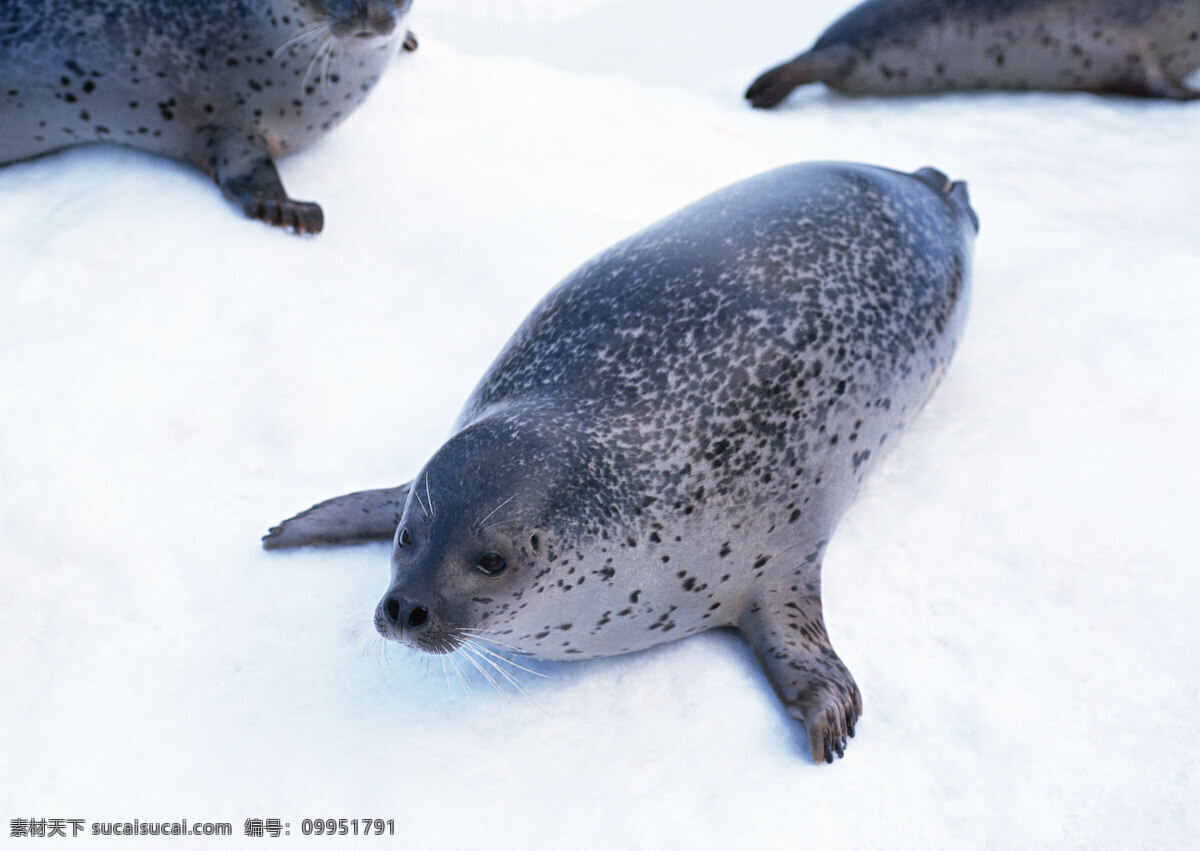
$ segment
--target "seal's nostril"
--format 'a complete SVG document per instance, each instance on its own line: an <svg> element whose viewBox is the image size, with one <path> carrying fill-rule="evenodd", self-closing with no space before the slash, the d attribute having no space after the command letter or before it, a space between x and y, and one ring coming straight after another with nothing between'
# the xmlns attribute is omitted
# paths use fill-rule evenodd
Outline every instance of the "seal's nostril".
<svg viewBox="0 0 1200 851"><path fill-rule="evenodd" d="M385 610L389 619L393 622L398 621L400 613L400 605L398 600L394 598L388 598L385 603Z"/></svg>
<svg viewBox="0 0 1200 851"><path fill-rule="evenodd" d="M428 614L427 609L416 605L410 612L407 619L407 623L408 627L413 628L419 627L427 620Z"/></svg>

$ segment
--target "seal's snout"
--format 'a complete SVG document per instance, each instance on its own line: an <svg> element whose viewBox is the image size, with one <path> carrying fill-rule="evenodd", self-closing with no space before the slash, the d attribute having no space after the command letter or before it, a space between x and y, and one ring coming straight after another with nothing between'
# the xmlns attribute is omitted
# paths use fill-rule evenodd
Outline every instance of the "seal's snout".
<svg viewBox="0 0 1200 851"><path fill-rule="evenodd" d="M381 602L377 610L376 625L379 632L386 638L399 639L400 635L406 631L413 632L421 630L430 620L429 610L421 604L405 600L398 595L388 594Z"/></svg>

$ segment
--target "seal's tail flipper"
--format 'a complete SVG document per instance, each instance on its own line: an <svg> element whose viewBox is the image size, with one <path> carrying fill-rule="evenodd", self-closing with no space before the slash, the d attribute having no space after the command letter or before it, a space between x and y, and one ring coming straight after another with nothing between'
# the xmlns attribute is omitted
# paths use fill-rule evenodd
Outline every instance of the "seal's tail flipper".
<svg viewBox="0 0 1200 851"><path fill-rule="evenodd" d="M745 96L755 108L769 108L778 104L796 87L815 82L822 82L833 85L846 76L854 65L854 52L844 44L807 52L760 75L746 91Z"/></svg>
<svg viewBox="0 0 1200 851"><path fill-rule="evenodd" d="M934 168L926 166L913 172L911 176L921 181L942 196L947 196L954 201L972 223L975 232L978 233L980 228L978 217L971 205L966 183L962 181L952 181L942 172Z"/></svg>
<svg viewBox="0 0 1200 851"><path fill-rule="evenodd" d="M1188 101L1200 99L1200 91L1195 90L1169 74L1158 56L1142 55L1137 69L1126 76L1098 90L1140 97Z"/></svg>
<svg viewBox="0 0 1200 851"><path fill-rule="evenodd" d="M278 549L301 546L338 545L361 543L371 541L391 541L407 501L410 483L395 488L361 491L324 501L270 529L262 539L264 549Z"/></svg>

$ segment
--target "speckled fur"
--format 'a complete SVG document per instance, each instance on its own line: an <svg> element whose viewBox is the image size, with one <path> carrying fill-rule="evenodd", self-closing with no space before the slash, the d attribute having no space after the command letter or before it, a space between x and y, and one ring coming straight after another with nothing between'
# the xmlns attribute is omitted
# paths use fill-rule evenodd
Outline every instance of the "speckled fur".
<svg viewBox="0 0 1200 851"><path fill-rule="evenodd" d="M250 215L304 232L320 231L324 218L318 205L287 198L272 159L309 144L347 116L367 96L402 45L415 46L399 25L411 0L213 0L14 0L0 4L0 164L27 159L76 145L99 142L121 144L194 163L213 176L225 193Z"/></svg>
<svg viewBox="0 0 1200 851"><path fill-rule="evenodd" d="M784 167L719 191L610 249L561 282L528 317L474 391L451 438L408 486L333 499L275 528L263 542L269 548L363 539L397 527L390 585L375 618L382 634L430 652L447 652L480 635L540 658L579 659L627 653L724 625L743 630L788 710L806 723L815 759L839 756L862 708L858 688L828 642L820 607L820 566L830 536L864 478L928 398L949 362L965 318L970 254L976 227L963 186L928 168L911 176L868 166L818 163ZM485 550L505 555L508 571L492 579L473 567Z"/></svg>
<svg viewBox="0 0 1200 851"><path fill-rule="evenodd" d="M773 107L797 86L819 81L839 91L862 94L903 94L975 89L1044 90L1077 90L1190 100L1200 96L1183 81L1200 66L1200 2L1193 0L900 0L869 0L850 11L827 29L809 51L759 76L745 95L756 107Z"/></svg>

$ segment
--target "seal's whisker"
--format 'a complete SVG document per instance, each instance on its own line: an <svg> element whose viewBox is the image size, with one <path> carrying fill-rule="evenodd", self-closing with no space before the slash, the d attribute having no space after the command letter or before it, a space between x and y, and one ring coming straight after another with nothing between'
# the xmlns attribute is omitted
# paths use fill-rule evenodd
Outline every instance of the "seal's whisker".
<svg viewBox="0 0 1200 851"><path fill-rule="evenodd" d="M326 50L322 66L321 81L322 91L327 94L328 91L327 86L332 58L336 50L336 39L332 34L325 43Z"/></svg>
<svg viewBox="0 0 1200 851"><path fill-rule="evenodd" d="M470 638L485 641L505 648L520 655L531 656L531 653L484 634L482 630L476 629L469 629L463 628L462 632L470 634Z"/></svg>
<svg viewBox="0 0 1200 851"><path fill-rule="evenodd" d="M301 80L301 88L305 90L309 88L320 52L320 46L313 55L309 62L304 75Z"/></svg>
<svg viewBox="0 0 1200 851"><path fill-rule="evenodd" d="M493 658L532 675L545 679L549 679L549 675L532 670L519 664L508 658L485 647L474 645L476 650L484 653Z"/></svg>
<svg viewBox="0 0 1200 851"><path fill-rule="evenodd" d="M468 634L472 638L481 638L502 646L510 648L516 652L528 655L527 651L522 650L512 645L507 644L486 633L486 630L482 628L469 628L463 627L459 628L460 632Z"/></svg>
<svg viewBox="0 0 1200 851"><path fill-rule="evenodd" d="M500 526L517 524L521 522L519 519L514 518L509 520L495 522L487 525L475 530L477 532L482 532L492 528L500 527Z"/></svg>
<svg viewBox="0 0 1200 851"><path fill-rule="evenodd" d="M301 27L281 45L272 51L272 58L276 57L292 47L296 47L319 36L323 30L331 30L331 23L326 17Z"/></svg>
<svg viewBox="0 0 1200 851"><path fill-rule="evenodd" d="M509 673L501 668L492 660L485 656L479 653L485 649L475 644L468 639L463 645L464 649L469 649L472 654L478 659L487 664L512 685L524 696L529 697L516 679Z"/></svg>
<svg viewBox="0 0 1200 851"><path fill-rule="evenodd" d="M450 664L463 687L469 693L472 691L471 686L463 674L456 661L452 652L448 652L440 654ZM446 646L448 650L448 642Z"/></svg>
<svg viewBox="0 0 1200 851"><path fill-rule="evenodd" d="M425 481L426 496L429 504L430 519L432 519L434 512L434 504L431 495L429 484L429 477L428 470L426 470Z"/></svg>
<svg viewBox="0 0 1200 851"><path fill-rule="evenodd" d="M315 41L321 38L326 32L322 29L316 29L296 39L291 41L283 48L273 53L273 58L277 58L279 54L295 49L300 50L309 46Z"/></svg>
<svg viewBox="0 0 1200 851"><path fill-rule="evenodd" d="M326 55L332 49L335 39L334 35L328 35L314 54L302 81L302 87L307 87L316 70L317 72ZM326 88L324 76L320 76L320 83L323 94Z"/></svg>
<svg viewBox="0 0 1200 851"><path fill-rule="evenodd" d="M344 625L358 649L361 658L377 666L391 663L391 659L386 653L388 643L375 629L373 623L373 613L364 618L362 610L344 616Z"/></svg>
<svg viewBox="0 0 1200 851"><path fill-rule="evenodd" d="M377 634L373 637L369 636L362 636L361 639L363 643L362 652L362 657L367 660L371 661L378 666L389 663L390 659L386 656L384 639Z"/></svg>
<svg viewBox="0 0 1200 851"><path fill-rule="evenodd" d="M482 531L482 524L486 522L490 518L498 511L510 502L515 498L515 494L499 504L499 505L473 525L473 531ZM491 526L483 527L484 528L491 528Z"/></svg>
<svg viewBox="0 0 1200 851"><path fill-rule="evenodd" d="M517 690L520 694L541 712L548 717L553 717L551 713L535 701L522 687L516 678L511 674L498 666L493 659L511 664L523 671L539 676L545 676L520 666L501 656L485 648L475 644L471 639L467 638L462 646L463 650L469 650L476 654L482 653L486 654L477 657L489 665ZM487 674L481 668L481 673Z"/></svg>
<svg viewBox="0 0 1200 851"><path fill-rule="evenodd" d="M432 519L432 515L425 505L421 498L419 491L414 490L412 493L416 498L425 515L426 519Z"/></svg>
<svg viewBox="0 0 1200 851"><path fill-rule="evenodd" d="M336 62L335 74L339 79L344 76L345 70L343 54L343 51L336 51L331 52L331 56L336 56L335 60Z"/></svg>
<svg viewBox="0 0 1200 851"><path fill-rule="evenodd" d="M498 693L505 697L506 700L510 700L509 696L500 686L496 681L483 667L472 653L470 648L466 643L459 648L464 651L464 657L492 686Z"/></svg>
<svg viewBox="0 0 1200 851"><path fill-rule="evenodd" d="M451 688L451 682L449 676L449 670L447 664L447 654L443 653L438 654L441 667L447 690L448 692Z"/></svg>

